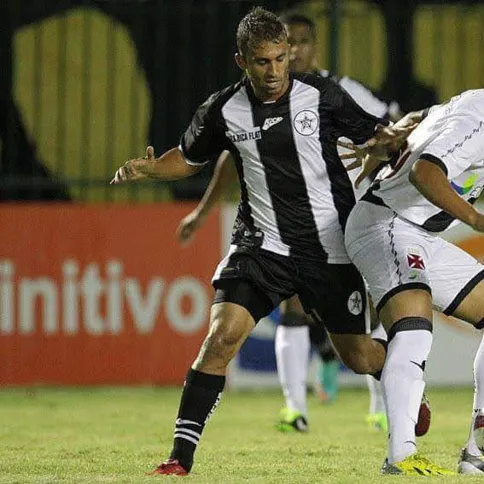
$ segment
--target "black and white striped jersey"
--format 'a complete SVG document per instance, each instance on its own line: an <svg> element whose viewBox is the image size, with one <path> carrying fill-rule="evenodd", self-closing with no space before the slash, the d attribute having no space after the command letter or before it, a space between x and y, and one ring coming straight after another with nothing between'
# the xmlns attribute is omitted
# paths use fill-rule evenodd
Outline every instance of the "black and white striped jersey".
<svg viewBox="0 0 484 484"><path fill-rule="evenodd" d="M384 121L366 112L333 80L312 74L291 74L289 87L285 94L275 102L265 104L256 98L248 80L244 80L212 95L196 112L189 127L181 139L180 148L188 164L200 165L216 159L223 150L229 150L236 161L241 187L241 197L232 242L237 245L256 245L278 254L322 258L331 263L349 263L344 246L343 232L348 215L355 203L355 198L349 177L338 156L336 140L343 136L351 139L356 143L363 143L374 134L376 124Z"/></svg>
<svg viewBox="0 0 484 484"><path fill-rule="evenodd" d="M384 101L378 98L374 92L360 82L347 76L341 76L343 77L332 75L329 71L322 69L324 70L314 71L322 77L330 77L348 92L353 99L366 111L375 116L382 117L390 116L392 110L399 110L398 104L394 102L391 106Z"/></svg>
<svg viewBox="0 0 484 484"><path fill-rule="evenodd" d="M347 92L359 106L369 113L377 117L388 118L396 114L399 110L398 104L392 103L393 108L385 102L381 100L369 89L360 82L345 76L341 77L333 75L327 70L314 71L322 77L330 77L347 91ZM371 183L370 177L368 177L361 182L357 188L353 185L359 173L357 169L347 172L351 180L356 200L358 200L365 194ZM350 151L344 147L338 146L338 153L341 155ZM344 136L341 141L348 141Z"/></svg>

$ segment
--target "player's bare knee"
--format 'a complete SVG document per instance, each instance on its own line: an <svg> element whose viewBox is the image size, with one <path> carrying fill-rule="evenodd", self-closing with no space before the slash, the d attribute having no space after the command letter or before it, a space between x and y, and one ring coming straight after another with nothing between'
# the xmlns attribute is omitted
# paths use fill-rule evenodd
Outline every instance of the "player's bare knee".
<svg viewBox="0 0 484 484"><path fill-rule="evenodd" d="M212 322L209 334L206 339L207 346L211 347L215 353L219 354L232 353L234 348L238 348L245 337L245 325L236 321L231 321L230 323L223 319L217 319Z"/></svg>
<svg viewBox="0 0 484 484"><path fill-rule="evenodd" d="M358 374L371 374L380 369L378 368L374 368L375 365L372 364L372 360L367 352L363 348L359 348L352 351L345 352L344 354L340 354L342 360L345 365L353 371Z"/></svg>
<svg viewBox="0 0 484 484"><path fill-rule="evenodd" d="M364 375L368 374L372 374L378 370L369 358L365 354L360 354L358 359L354 363L351 369L357 374L361 374Z"/></svg>
<svg viewBox="0 0 484 484"><path fill-rule="evenodd" d="M221 348L227 348L238 347L241 342L241 339L244 338L244 332L239 330L236 328L225 328L214 332L211 336L211 343Z"/></svg>

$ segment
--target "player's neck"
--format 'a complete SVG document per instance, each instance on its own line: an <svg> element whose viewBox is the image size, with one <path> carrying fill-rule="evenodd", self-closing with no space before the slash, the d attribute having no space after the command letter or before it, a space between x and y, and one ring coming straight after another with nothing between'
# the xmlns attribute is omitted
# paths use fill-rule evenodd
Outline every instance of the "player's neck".
<svg viewBox="0 0 484 484"><path fill-rule="evenodd" d="M251 82L250 82L252 90L254 95L260 102L265 104L268 103L272 103L276 102L287 93L291 83L289 78L287 78L283 86L280 91L276 94L269 94L263 91L257 90Z"/></svg>

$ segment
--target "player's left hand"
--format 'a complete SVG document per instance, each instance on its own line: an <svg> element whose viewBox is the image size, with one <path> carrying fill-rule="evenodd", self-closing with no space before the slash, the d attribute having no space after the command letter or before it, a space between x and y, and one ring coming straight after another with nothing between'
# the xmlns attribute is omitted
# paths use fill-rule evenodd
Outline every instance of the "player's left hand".
<svg viewBox="0 0 484 484"><path fill-rule="evenodd" d="M350 142L338 141L338 145L346 148L352 151L340 156L342 160L349 159L354 159L354 161L346 166L347 171L362 167L354 183L357 189L361 182L383 164L390 159L392 153L396 151L406 140L410 134L416 127L418 123L410 119L402 119L402 121L390 126L377 125L375 132L375 136L371 138L362 146L358 146Z"/></svg>
<svg viewBox="0 0 484 484"><path fill-rule="evenodd" d="M180 241L183 246L187 245L192 239L196 230L201 226L202 220L197 211L193 211L182 219L178 227L176 232L178 237Z"/></svg>
<svg viewBox="0 0 484 484"><path fill-rule="evenodd" d="M405 142L408 137L418 125L419 123L410 118L404 117L398 122L389 126L378 124L375 131L375 135L367 141L366 145L371 149L382 150L379 152L372 151L372 155L379 156L384 151L388 152L389 151L394 152Z"/></svg>
<svg viewBox="0 0 484 484"><path fill-rule="evenodd" d="M376 171L379 167L387 161L387 159L381 159L377 157L372 155L369 152L362 160L361 165L361 169L358 175L354 181L354 185L357 190L361 182L372 173Z"/></svg>

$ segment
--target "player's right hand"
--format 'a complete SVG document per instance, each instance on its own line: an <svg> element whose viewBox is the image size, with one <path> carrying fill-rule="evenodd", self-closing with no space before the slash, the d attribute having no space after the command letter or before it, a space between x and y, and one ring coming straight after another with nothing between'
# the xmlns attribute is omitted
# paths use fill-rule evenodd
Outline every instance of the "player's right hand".
<svg viewBox="0 0 484 484"><path fill-rule="evenodd" d="M197 211L192 211L194 212L189 213L186 217L182 219L176 231L178 239L179 239L182 245L187 245L193 238L195 232L200 228L202 221L200 216Z"/></svg>
<svg viewBox="0 0 484 484"><path fill-rule="evenodd" d="M117 184L129 181L134 181L147 178L150 174L152 165L155 161L154 150L153 146L148 146L146 150L146 156L143 158L129 160L117 170L110 184Z"/></svg>

